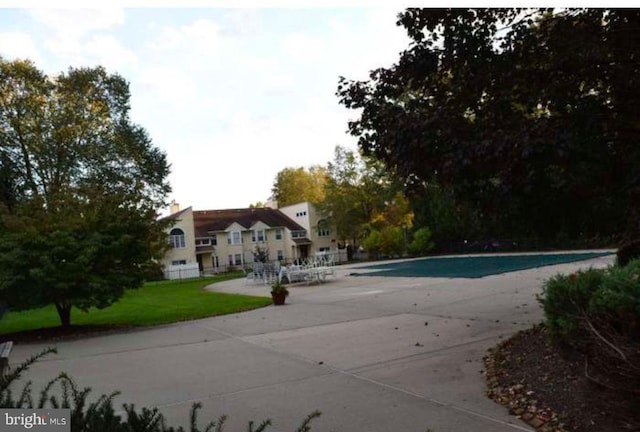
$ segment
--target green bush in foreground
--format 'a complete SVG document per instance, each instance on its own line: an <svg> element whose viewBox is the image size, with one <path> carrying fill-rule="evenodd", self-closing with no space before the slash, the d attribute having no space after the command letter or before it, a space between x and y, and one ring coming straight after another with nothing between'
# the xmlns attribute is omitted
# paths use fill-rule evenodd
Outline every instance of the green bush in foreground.
<svg viewBox="0 0 640 432"><path fill-rule="evenodd" d="M605 323L619 333L631 338L640 338L640 260L634 260L624 267L614 266L607 269L590 269L576 272L570 275L557 275L545 282L543 293L539 298L544 310L547 328L552 336L572 345L580 345L585 331L594 322Z"/></svg>
<svg viewBox="0 0 640 432"><path fill-rule="evenodd" d="M113 401L118 392L101 396L94 402L88 402L89 388L80 389L70 377L63 373L49 382L41 392L36 403L32 396L31 382L27 382L20 393L16 397L11 388L26 370L37 360L47 354L57 351L50 349L32 357L5 375L0 377L0 408L27 408L32 409L51 408L55 409L62 408L71 409L71 431L77 432L223 432L226 419L224 415L209 423L202 429L198 425L198 411L201 407L200 403L192 404L189 428L166 426L164 416L155 408L151 409L144 407L138 410L133 404L123 404L126 415L124 419L115 412ZM295 432L307 432L311 430L310 422L321 415L320 411L314 411L305 418ZM250 420L247 431L252 432L263 432L269 428L272 422L268 419L256 424ZM62 389L62 396L58 397L50 393L58 386Z"/></svg>
<svg viewBox="0 0 640 432"><path fill-rule="evenodd" d="M556 343L576 349L585 356L585 376L603 386L636 393L640 382L640 260L632 260L625 266L616 266L601 270L591 269L577 272L570 275L557 275L545 282L543 294L538 298L544 310L546 326L552 338Z"/></svg>
<svg viewBox="0 0 640 432"><path fill-rule="evenodd" d="M605 271L596 269L589 269L568 275L558 274L545 282L542 295L538 298L544 310L546 325L551 336L558 340L572 344L577 340L581 340L580 333L582 328L580 322L585 311L589 308L589 304L594 295L600 287L605 276Z"/></svg>

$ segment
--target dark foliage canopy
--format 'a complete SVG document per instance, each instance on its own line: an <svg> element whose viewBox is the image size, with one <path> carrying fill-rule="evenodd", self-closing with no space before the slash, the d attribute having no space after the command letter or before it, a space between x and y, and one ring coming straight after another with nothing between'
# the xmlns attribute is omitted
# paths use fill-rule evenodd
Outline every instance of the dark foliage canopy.
<svg viewBox="0 0 640 432"><path fill-rule="evenodd" d="M412 42L392 67L373 70L368 81L340 80L337 93L341 103L348 108L360 110L357 119L349 123L349 132L358 138L362 153L374 156L403 178L408 188L420 194L434 185L451 192L458 207L472 209L489 234L553 237L561 233L572 237L618 234L624 230L630 217L632 197L639 185L640 139L640 12L636 10L570 9L559 10L481 9L409 9L398 15L398 25L405 28Z"/></svg>

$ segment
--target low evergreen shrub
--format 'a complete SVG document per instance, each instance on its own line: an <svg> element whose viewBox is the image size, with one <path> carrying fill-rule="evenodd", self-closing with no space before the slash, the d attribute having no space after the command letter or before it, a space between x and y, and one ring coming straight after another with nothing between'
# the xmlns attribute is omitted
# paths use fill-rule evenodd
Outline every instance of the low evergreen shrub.
<svg viewBox="0 0 640 432"><path fill-rule="evenodd" d="M588 311L589 315L597 317L601 320L606 320L618 333L640 341L640 259L631 260L625 267L613 267L609 270L600 287L590 301Z"/></svg>
<svg viewBox="0 0 640 432"><path fill-rule="evenodd" d="M628 392L637 393L640 386L640 259L632 260L625 266L615 266L601 270L591 269L568 275L556 275L545 282L542 295L538 297L544 311L546 325L552 338L556 343L576 349L585 356L585 376L601 386Z"/></svg>
<svg viewBox="0 0 640 432"><path fill-rule="evenodd" d="M617 266L625 266L632 260L640 258L640 238L635 240L631 240L625 241L618 249L617 254Z"/></svg>
<svg viewBox="0 0 640 432"><path fill-rule="evenodd" d="M431 231L428 227L424 227L419 229L414 233L412 242L408 246L409 252L414 255L425 255L429 253L435 246L435 245L432 239L432 235Z"/></svg>
<svg viewBox="0 0 640 432"><path fill-rule="evenodd" d="M585 334L581 321L581 317L588 308L592 299L600 288L605 277L606 270L588 269L568 275L558 274L545 282L542 295L537 297L543 308L546 325L551 336L555 340L562 343L578 347L583 347Z"/></svg>

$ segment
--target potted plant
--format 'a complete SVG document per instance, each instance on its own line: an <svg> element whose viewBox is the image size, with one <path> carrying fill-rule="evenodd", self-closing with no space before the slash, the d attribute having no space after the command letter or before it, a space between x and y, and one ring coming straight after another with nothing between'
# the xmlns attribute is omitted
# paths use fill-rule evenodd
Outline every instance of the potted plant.
<svg viewBox="0 0 640 432"><path fill-rule="evenodd" d="M285 300L289 293L284 284L281 283L281 281L277 281L271 285L272 288L271 293L274 305L285 305Z"/></svg>

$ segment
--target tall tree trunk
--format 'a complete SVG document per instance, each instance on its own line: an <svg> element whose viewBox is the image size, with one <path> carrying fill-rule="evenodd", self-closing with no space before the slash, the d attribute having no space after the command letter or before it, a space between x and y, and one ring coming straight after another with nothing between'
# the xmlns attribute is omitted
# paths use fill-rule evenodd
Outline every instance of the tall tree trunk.
<svg viewBox="0 0 640 432"><path fill-rule="evenodd" d="M63 303L55 303L56 309L60 318L62 327L70 327L71 309L71 304Z"/></svg>

